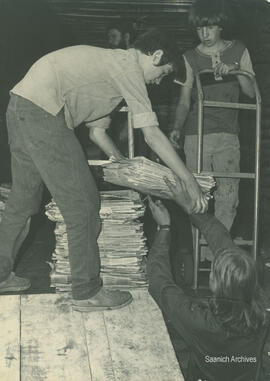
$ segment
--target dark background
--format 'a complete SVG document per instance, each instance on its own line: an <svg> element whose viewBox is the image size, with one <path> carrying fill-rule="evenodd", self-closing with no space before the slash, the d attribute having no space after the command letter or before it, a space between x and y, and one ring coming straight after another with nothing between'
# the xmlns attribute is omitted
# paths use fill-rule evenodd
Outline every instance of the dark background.
<svg viewBox="0 0 270 381"><path fill-rule="evenodd" d="M11 181L10 166L10 160L5 121L5 113L9 98L9 91L24 75L29 68L38 58L47 53L62 47L77 44L89 44L103 46L106 40L106 27L110 21L123 18L135 24L138 33L152 26L156 26L171 30L178 39L180 48L184 51L196 42L196 37L188 27L187 18L187 12L193 0L150 1L122 0L115 1L93 0L78 1L64 0L0 0L0 46L1 50L0 59L0 183ZM270 221L270 109L270 4L263 0L226 0L231 6L234 21L225 34L225 38L239 38L245 43L250 52L263 100L262 125L261 185L260 210L260 242L262 247L270 247L270 241L268 229ZM255 122L254 113L245 111L240 114L241 131L240 135L241 145L241 171L252 171L254 160L254 138ZM252 182L242 181L240 188L240 204L236 221L238 228L237 234L245 236L251 234L253 215L252 216L253 191Z"/></svg>

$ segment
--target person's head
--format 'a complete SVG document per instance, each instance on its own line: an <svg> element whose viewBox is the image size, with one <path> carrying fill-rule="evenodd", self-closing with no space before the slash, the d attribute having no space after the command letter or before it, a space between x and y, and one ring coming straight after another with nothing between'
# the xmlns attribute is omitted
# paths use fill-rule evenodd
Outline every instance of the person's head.
<svg viewBox="0 0 270 381"><path fill-rule="evenodd" d="M189 16L189 21L192 26L196 29L198 36L202 44L208 47L214 46L221 38L221 33L223 29L226 25L228 21L228 14L223 0L197 0L193 7L190 9Z"/></svg>
<svg viewBox="0 0 270 381"><path fill-rule="evenodd" d="M113 48L117 48L121 46L122 42L122 33L119 29L115 27L112 27L108 29L107 33L107 37L109 46Z"/></svg>
<svg viewBox="0 0 270 381"><path fill-rule="evenodd" d="M257 270L256 264L253 258L244 251L240 249L234 251L230 250L224 250L217 254L213 261L209 281L211 289L213 293L212 305L214 313L219 316L225 325L231 329L256 330L264 321L265 317L264 310L259 297L259 289Z"/></svg>
<svg viewBox="0 0 270 381"><path fill-rule="evenodd" d="M163 78L173 72L181 81L185 75L183 59L176 42L170 35L163 31L156 29L152 29L140 35L134 42L134 47L139 53L139 63L143 71L146 84L159 84Z"/></svg>
<svg viewBox="0 0 270 381"><path fill-rule="evenodd" d="M117 48L121 49L125 49L129 48L134 38L134 31L131 25L125 22L125 23L120 20L118 20L109 24L106 30L107 34L107 37L108 47L113 49Z"/></svg>

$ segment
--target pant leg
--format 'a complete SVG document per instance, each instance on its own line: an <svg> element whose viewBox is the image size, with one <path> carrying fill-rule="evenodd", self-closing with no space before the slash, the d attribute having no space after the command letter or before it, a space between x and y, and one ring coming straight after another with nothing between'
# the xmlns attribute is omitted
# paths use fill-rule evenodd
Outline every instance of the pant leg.
<svg viewBox="0 0 270 381"><path fill-rule="evenodd" d="M11 191L0 226L0 264L0 281L5 280L12 270L17 253L27 233L27 221L30 216L38 212L41 201L43 189L43 184L39 173L27 151L24 142L21 131L18 127L18 123L16 115L14 102L11 98L7 113L7 122L11 154L12 180L12 187Z"/></svg>
<svg viewBox="0 0 270 381"><path fill-rule="evenodd" d="M21 130L30 155L47 187L60 210L66 223L72 280L72 294L75 299L85 299L95 295L101 286L100 271L100 260L97 239L100 229L99 209L100 205L99 194L80 145L72 130L66 127L63 110L55 117L22 98L18 97L18 103L17 112L20 122L19 126Z"/></svg>
<svg viewBox="0 0 270 381"><path fill-rule="evenodd" d="M184 148L186 159L186 165L188 169L192 172L197 172L197 135L186 135L185 140ZM212 147L211 142L209 139L210 135L204 135L203 140L203 146L202 165L202 169L205 171L211 171L212 169Z"/></svg>
<svg viewBox="0 0 270 381"><path fill-rule="evenodd" d="M238 197L239 179L227 178L216 178L217 188L215 195L215 215L224 225L229 230L230 230L237 212L237 208L239 201ZM240 147L238 138L236 135L224 133L219 133L217 137L215 145L216 149L213 155L213 165L214 171L225 172L240 172Z"/></svg>

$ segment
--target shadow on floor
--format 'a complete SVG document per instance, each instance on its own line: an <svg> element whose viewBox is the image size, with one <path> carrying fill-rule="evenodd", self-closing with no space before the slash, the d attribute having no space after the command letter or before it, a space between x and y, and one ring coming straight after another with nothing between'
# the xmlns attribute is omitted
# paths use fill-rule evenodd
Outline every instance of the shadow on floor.
<svg viewBox="0 0 270 381"><path fill-rule="evenodd" d="M50 280L49 276L50 272L50 265L47 263L51 261L51 255L55 247L54 223L48 220L46 216L42 213L32 217L29 235L23 244L16 259L15 266L15 271L17 275L27 278L31 281L31 288L28 290L23 292L23 294L33 294L54 293L54 289L50 287Z"/></svg>

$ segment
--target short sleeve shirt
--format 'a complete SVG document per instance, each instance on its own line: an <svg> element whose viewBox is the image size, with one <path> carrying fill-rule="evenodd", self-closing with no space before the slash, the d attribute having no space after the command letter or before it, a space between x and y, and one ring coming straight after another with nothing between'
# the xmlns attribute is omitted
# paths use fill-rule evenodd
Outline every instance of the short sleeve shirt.
<svg viewBox="0 0 270 381"><path fill-rule="evenodd" d="M187 51L184 55L184 59L186 67L186 81L182 85L192 89L191 104L191 108L185 124L185 131L186 135L196 135L198 132L198 106L197 89L194 80L195 73L205 69L213 69L217 63L222 62L228 64L238 61L240 65L240 69L254 74L249 54L247 48L239 41L235 40L233 41L226 41L226 45L224 49L220 51L216 51L213 55L208 55L203 53L197 48ZM213 74L202 74L200 79L203 89L205 99L215 101L237 103L239 100L239 84L236 77L231 75L225 76L218 78L214 78ZM232 134L237 134L239 130L238 123L238 111L234 109L215 107L217 108L206 108L204 110L204 117L203 122L204 130L204 134L224 132Z"/></svg>
<svg viewBox="0 0 270 381"><path fill-rule="evenodd" d="M124 50L116 49L112 50L83 45L64 48L48 54L37 61L30 69L24 78L10 91L29 100L52 115L56 115L64 107L67 126L72 129L83 122L97 127L108 128L107 117L124 98L127 104L133 120L133 128L140 128L154 125L158 126L158 122L147 94L143 72L138 63L137 53L135 49Z"/></svg>

